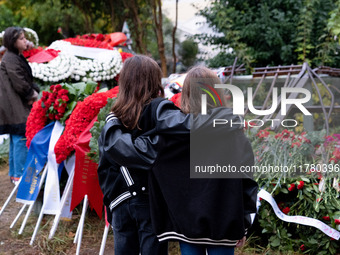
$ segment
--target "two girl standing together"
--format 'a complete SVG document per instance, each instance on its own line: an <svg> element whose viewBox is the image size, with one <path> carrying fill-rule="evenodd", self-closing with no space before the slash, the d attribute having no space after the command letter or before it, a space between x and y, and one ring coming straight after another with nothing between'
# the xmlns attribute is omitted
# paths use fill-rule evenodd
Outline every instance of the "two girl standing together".
<svg viewBox="0 0 340 255"><path fill-rule="evenodd" d="M157 63L149 57L137 55L125 61L119 80L120 92L99 138L100 160L98 170L99 181L104 195L104 203L107 208L109 220L113 228L115 255L138 255L167 254L167 240L179 240L182 255L199 255L234 254L234 248L244 244L247 230L251 225L250 213L256 213L256 203L257 185L249 175L239 178L190 178L191 159L200 163L207 161L212 163L217 153L223 162L239 166L253 164L253 155L251 147L240 126L218 128L208 137L204 136L210 118L222 118L240 122L238 116L234 116L225 105L223 91L216 90L221 100L218 108L211 98L207 100L208 116L201 115L201 98L197 97L202 86L202 82L193 82L198 79L203 79L207 89L221 82L213 71L203 67L195 67L189 71L184 82L181 100L181 110L164 98L164 93L161 83L162 72ZM194 151L196 156L191 155Z"/></svg>

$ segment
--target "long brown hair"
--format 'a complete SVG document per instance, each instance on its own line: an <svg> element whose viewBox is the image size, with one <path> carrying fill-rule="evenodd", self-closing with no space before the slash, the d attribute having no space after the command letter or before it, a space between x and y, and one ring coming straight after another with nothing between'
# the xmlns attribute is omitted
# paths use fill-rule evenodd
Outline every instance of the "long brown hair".
<svg viewBox="0 0 340 255"><path fill-rule="evenodd" d="M155 61L149 57L142 55L136 55L125 60L119 79L119 93L116 102L111 109L111 110L122 122L128 129L133 129L137 127L140 116L144 106L152 101L152 99L159 97L164 97L164 91L161 84L162 72L156 61Z"/></svg>
<svg viewBox="0 0 340 255"><path fill-rule="evenodd" d="M217 75L211 70L205 67L201 66L196 66L189 70L183 84L181 99L181 108L184 113L191 113L198 114L201 110L201 100L202 88L212 94L216 99L217 105L210 96L207 96L207 109L213 108L217 106L225 106L226 104L224 94L222 89L214 89L214 84L221 84L221 82Z"/></svg>

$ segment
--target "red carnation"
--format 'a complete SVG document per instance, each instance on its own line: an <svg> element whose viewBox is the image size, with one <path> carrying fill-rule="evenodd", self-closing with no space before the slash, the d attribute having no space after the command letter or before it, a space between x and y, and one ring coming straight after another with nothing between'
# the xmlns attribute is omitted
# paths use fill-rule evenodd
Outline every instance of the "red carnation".
<svg viewBox="0 0 340 255"><path fill-rule="evenodd" d="M282 211L283 205L284 207L284 202L280 202L279 201L278 206Z"/></svg>
<svg viewBox="0 0 340 255"><path fill-rule="evenodd" d="M63 95L61 98L62 100L66 102L69 101L69 97L67 95Z"/></svg>
<svg viewBox="0 0 340 255"><path fill-rule="evenodd" d="M53 115L55 114L49 113L48 116L49 119L52 120L53 120L55 116Z"/></svg>
<svg viewBox="0 0 340 255"><path fill-rule="evenodd" d="M49 94L49 92L45 91L43 91L42 94L43 97L48 98Z"/></svg>
<svg viewBox="0 0 340 255"><path fill-rule="evenodd" d="M282 209L282 211L284 214L288 214L290 212L290 208L288 207L284 207L286 208Z"/></svg>
<svg viewBox="0 0 340 255"><path fill-rule="evenodd" d="M58 96L60 97L64 95L67 95L68 94L68 90L64 89L62 89L58 91Z"/></svg>
<svg viewBox="0 0 340 255"><path fill-rule="evenodd" d="M304 186L304 182L302 181L300 181L298 187L297 185L297 189L301 190Z"/></svg>
<svg viewBox="0 0 340 255"><path fill-rule="evenodd" d="M289 185L291 186L287 189L290 191L293 191L294 190L296 185L293 183Z"/></svg>
<svg viewBox="0 0 340 255"><path fill-rule="evenodd" d="M58 116L59 114L63 115L65 112L65 108L63 107L59 107L57 111L58 111Z"/></svg>
<svg viewBox="0 0 340 255"><path fill-rule="evenodd" d="M56 92L62 89L62 86L59 84L55 85L55 88L54 89Z"/></svg>
<svg viewBox="0 0 340 255"><path fill-rule="evenodd" d="M340 159L340 149L338 148L336 148L333 153L333 155L336 157L334 158Z"/></svg>
<svg viewBox="0 0 340 255"><path fill-rule="evenodd" d="M39 100L33 103L33 106L29 115L27 119L26 126L26 137L27 139L26 146L29 147L32 140L36 133L44 127L47 121L47 119L46 112L48 108L46 107L42 108L42 99Z"/></svg>
<svg viewBox="0 0 340 255"><path fill-rule="evenodd" d="M322 216L323 220L328 221L330 221L330 216L323 216L323 218Z"/></svg>
<svg viewBox="0 0 340 255"><path fill-rule="evenodd" d="M118 92L118 86L106 92L92 94L86 98L82 102L78 102L75 108L66 123L65 129L63 133L57 142L54 149L56 156L56 162L60 163L66 159L74 150L73 144L77 141L79 136L88 125L98 114L101 108L105 106L109 97L112 98L117 96Z"/></svg>
<svg viewBox="0 0 340 255"><path fill-rule="evenodd" d="M292 142L291 148L293 148L295 146L300 147L301 145L301 143L299 142L294 142L293 144Z"/></svg>
<svg viewBox="0 0 340 255"><path fill-rule="evenodd" d="M306 251L304 250L306 249L304 244L303 243L300 247L301 252L302 251Z"/></svg>
<svg viewBox="0 0 340 255"><path fill-rule="evenodd" d="M340 219L335 219L334 222L336 225L340 225Z"/></svg>

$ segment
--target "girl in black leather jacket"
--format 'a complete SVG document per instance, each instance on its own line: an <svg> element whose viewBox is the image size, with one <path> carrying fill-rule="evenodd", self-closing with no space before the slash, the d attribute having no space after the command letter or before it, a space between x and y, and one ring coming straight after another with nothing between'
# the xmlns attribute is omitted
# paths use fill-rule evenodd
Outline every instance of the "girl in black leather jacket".
<svg viewBox="0 0 340 255"><path fill-rule="evenodd" d="M182 96L182 110L187 113L191 112L191 134L181 132L175 133L176 129L169 129L164 133L163 118L155 130L136 138L125 132L118 120L112 115L108 117L110 128L116 131L107 147L114 159L120 164L127 166L143 166L143 169L151 169L149 177L149 192L152 224L159 240L180 240L182 254L210 254L233 254L234 247L243 245L247 231L251 224L250 214L256 212L256 204L257 184L252 179L251 175L242 173L215 177L205 174L200 176L190 176L196 164L209 165L218 164L222 166L229 164L238 169L242 166L252 165L254 158L250 144L243 133L240 116L232 115L232 110L221 106L225 105L222 94L211 88L215 83L220 83L216 75L206 68L196 67L189 72L185 81ZM221 98L207 98L208 115L199 114L201 107L199 91L203 88ZM233 126L224 125L211 129L212 119L222 119L235 122ZM168 123L173 123L176 118L171 118ZM216 107L218 100L220 105Z"/></svg>

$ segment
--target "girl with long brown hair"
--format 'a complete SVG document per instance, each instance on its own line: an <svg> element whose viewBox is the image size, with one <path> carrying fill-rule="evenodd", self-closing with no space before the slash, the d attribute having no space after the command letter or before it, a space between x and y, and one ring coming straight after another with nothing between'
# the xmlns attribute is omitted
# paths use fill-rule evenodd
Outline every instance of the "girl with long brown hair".
<svg viewBox="0 0 340 255"><path fill-rule="evenodd" d="M163 134L157 130L150 135L146 134L135 139L132 144L130 135L120 128L119 136L124 138L112 137L112 146L116 140L124 154L116 147L111 147L111 155L117 162L129 166L128 158L132 160L133 164L143 164L151 169L149 177L149 191L152 225L160 241L175 240L180 242L182 255L229 255L234 254L234 248L244 244L247 231L251 224L250 213L256 213L257 184L249 173L221 173L215 176L206 171L195 173L197 166L201 169L219 165L221 167L230 165L238 171L243 166L249 166L254 164L254 157L251 146L243 132L242 121L240 117L232 114L232 109L225 108L224 92L215 88L215 84L221 83L216 74L207 68L200 66L191 69L188 73L184 82L181 103L181 109L191 117L190 130L190 135L183 133L178 134L173 131ZM225 125L214 128L211 122L215 119L223 119L235 124L231 126ZM206 106L207 114L201 114L202 96L202 91L209 96L206 100ZM149 157L145 157L147 150Z"/></svg>
<svg viewBox="0 0 340 255"><path fill-rule="evenodd" d="M163 98L164 94L161 82L162 73L160 68L154 60L146 56L136 55L125 61L119 80L119 92L117 100L111 109L112 113L107 117L105 126L98 141L100 158L98 170L99 182L104 195L104 203L107 209L108 217L114 232L115 255L158 255L167 254L167 242L160 243L157 238L152 228L150 214L148 182L148 170L154 161L155 155L150 152L147 146L139 151L142 155L137 159L130 157L129 152L119 145L125 142L138 142L137 136L151 134L156 132L165 133L175 129L178 134L189 132L189 122L187 116L180 111L173 103ZM119 158L123 160L119 164L113 157L118 155L113 150L118 150L122 154ZM123 131L130 136L130 140L126 140ZM128 147L133 148L133 143ZM141 158L143 163L139 164ZM125 167L128 163L129 167Z"/></svg>

